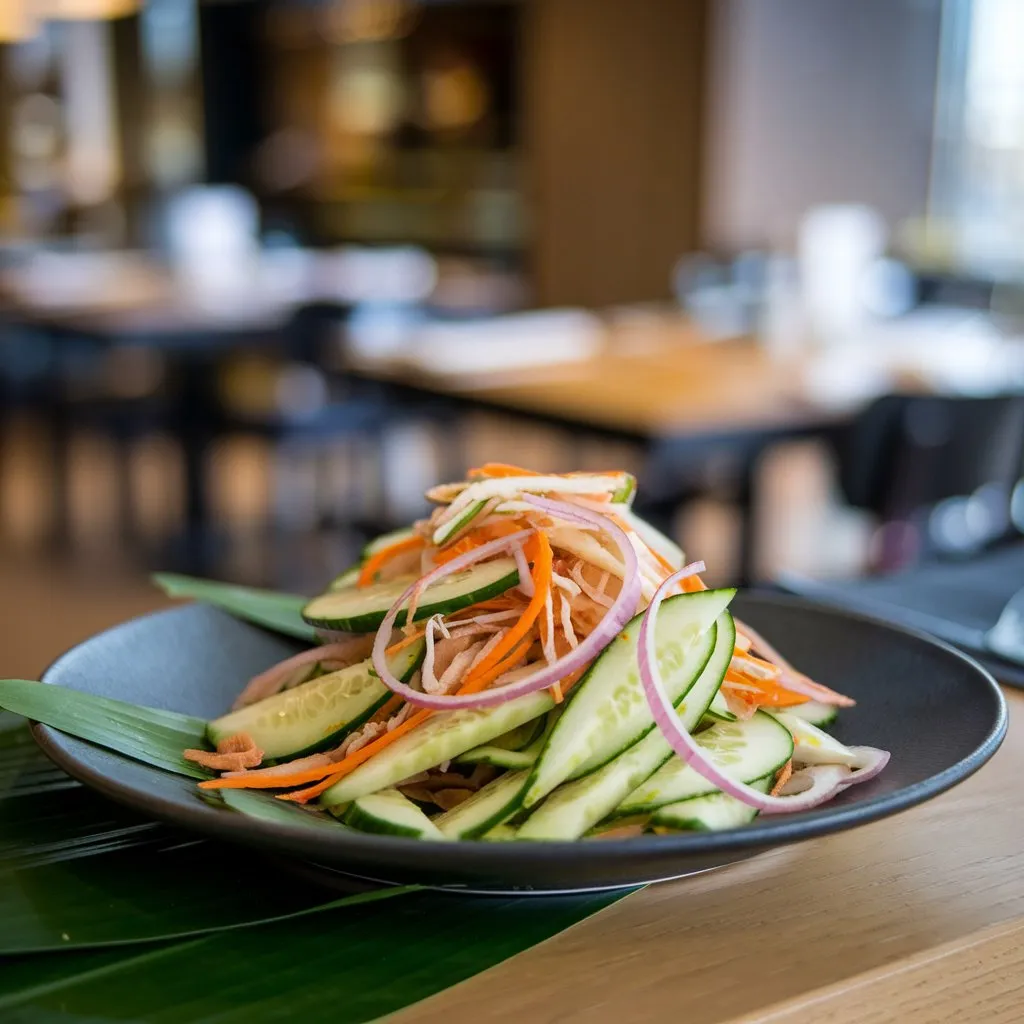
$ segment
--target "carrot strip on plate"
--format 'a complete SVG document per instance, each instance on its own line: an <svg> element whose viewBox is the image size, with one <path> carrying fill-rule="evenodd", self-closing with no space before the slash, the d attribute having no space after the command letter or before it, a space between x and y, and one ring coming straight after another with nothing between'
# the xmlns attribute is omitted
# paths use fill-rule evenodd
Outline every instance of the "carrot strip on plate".
<svg viewBox="0 0 1024 1024"><path fill-rule="evenodd" d="M425 546L426 540L422 537L418 535L395 542L382 549L367 559L361 568L357 582L358 586L363 587L373 583L377 573L385 564L398 555L407 552L418 550Z"/></svg>
<svg viewBox="0 0 1024 1024"><path fill-rule="evenodd" d="M515 477L522 476L526 477L543 475L538 472L530 470L511 464L496 462L488 462L479 467L470 469L467 474L467 479L475 477L492 478Z"/></svg>

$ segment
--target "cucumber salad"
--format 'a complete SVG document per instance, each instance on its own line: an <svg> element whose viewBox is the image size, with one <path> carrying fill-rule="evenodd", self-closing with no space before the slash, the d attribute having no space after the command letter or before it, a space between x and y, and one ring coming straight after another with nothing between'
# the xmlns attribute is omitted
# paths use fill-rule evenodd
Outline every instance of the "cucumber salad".
<svg viewBox="0 0 1024 1024"><path fill-rule="evenodd" d="M322 642L250 679L231 711L208 725L209 750L186 750L185 756L219 775L199 784L205 789L264 789L354 829L432 840L566 840L739 827L761 814L804 812L884 770L889 754L872 747L846 747L824 730L851 699L801 674L761 634L729 614L734 589L708 589L701 580L703 562L686 563L678 546L631 511L636 481L626 472L542 474L503 464L487 464L426 494L436 507L428 518L371 542L359 560L302 609Z"/></svg>

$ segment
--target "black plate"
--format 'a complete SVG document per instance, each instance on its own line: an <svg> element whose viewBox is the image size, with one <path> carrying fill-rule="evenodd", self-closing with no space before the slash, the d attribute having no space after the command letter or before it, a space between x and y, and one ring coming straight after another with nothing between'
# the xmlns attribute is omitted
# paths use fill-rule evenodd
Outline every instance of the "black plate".
<svg viewBox="0 0 1024 1024"><path fill-rule="evenodd" d="M844 741L890 749L893 759L877 780L854 787L823 808L797 815L765 817L740 830L579 843L445 844L270 824L205 804L190 780L130 761L43 726L34 727L44 752L71 775L110 797L153 816L229 841L270 849L332 870L389 882L416 882L465 888L577 889L625 885L677 876L739 860L775 846L819 836L873 821L927 800L972 774L994 754L1006 731L1006 706L994 679L967 657L930 638L851 614L820 608L792 598L750 594L737 598L736 613L764 633L809 674L858 699L857 706L841 713L836 735ZM213 717L227 708L247 678L297 649L294 644L204 606L189 606L134 620L93 638L64 655L45 673L45 682L161 708Z"/></svg>

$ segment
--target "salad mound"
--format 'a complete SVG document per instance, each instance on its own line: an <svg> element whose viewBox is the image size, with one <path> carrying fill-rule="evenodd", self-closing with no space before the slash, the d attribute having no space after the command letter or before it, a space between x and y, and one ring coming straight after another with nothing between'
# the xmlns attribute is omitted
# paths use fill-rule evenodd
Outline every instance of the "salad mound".
<svg viewBox="0 0 1024 1024"><path fill-rule="evenodd" d="M755 629L730 615L733 590L706 588L703 562L687 562L679 547L631 510L637 482L626 472L545 474L493 462L426 493L436 507L429 517L377 540L302 611L322 642L249 680L231 711L208 725L209 750L187 750L184 757L221 774L199 785L207 789L267 789L316 813L330 813L351 828L423 839L567 840L738 827L760 815L810 810L882 771L890 755L870 747L846 747L823 729L853 700L800 672Z"/></svg>

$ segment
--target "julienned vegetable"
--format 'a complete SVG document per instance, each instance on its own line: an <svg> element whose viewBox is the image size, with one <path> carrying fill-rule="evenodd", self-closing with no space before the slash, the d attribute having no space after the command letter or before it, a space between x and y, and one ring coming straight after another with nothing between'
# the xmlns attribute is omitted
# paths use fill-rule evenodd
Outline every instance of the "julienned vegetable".
<svg viewBox="0 0 1024 1024"><path fill-rule="evenodd" d="M271 789L279 798L330 812L351 828L423 839L500 841L615 837L628 829L657 832L740 827L758 814L808 810L883 770L889 754L866 747L848 748L820 729L853 701L802 674L757 632L728 614L734 590L706 590L700 561L683 566L683 551L630 510L636 482L625 472L546 474L492 462L427 494L438 506L429 518L378 539L302 613L326 642L250 679L232 711L208 726L209 750L186 751L186 757L219 773L203 789Z"/></svg>

